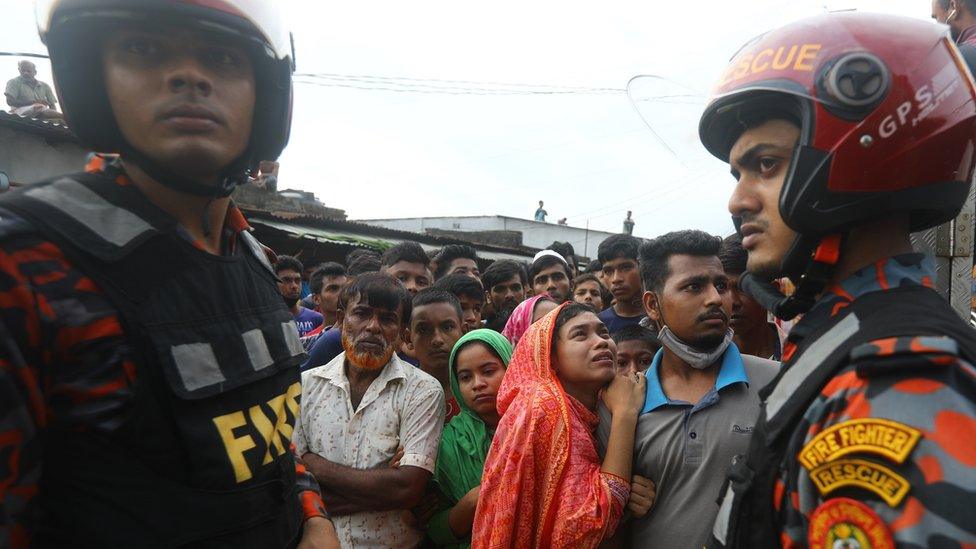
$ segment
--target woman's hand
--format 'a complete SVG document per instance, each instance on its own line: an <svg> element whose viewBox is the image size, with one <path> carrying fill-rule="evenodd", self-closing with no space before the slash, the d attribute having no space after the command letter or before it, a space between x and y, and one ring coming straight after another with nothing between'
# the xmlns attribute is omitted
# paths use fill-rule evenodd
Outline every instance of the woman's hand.
<svg viewBox="0 0 976 549"><path fill-rule="evenodd" d="M646 387L646 378L643 374L626 373L615 376L602 397L605 404L612 415L632 412L636 415L644 403Z"/></svg>
<svg viewBox="0 0 976 549"><path fill-rule="evenodd" d="M632 480L630 497L627 503L627 508L631 513L634 518L640 518L646 515L653 506L656 496L655 486L652 480L637 475L633 475Z"/></svg>

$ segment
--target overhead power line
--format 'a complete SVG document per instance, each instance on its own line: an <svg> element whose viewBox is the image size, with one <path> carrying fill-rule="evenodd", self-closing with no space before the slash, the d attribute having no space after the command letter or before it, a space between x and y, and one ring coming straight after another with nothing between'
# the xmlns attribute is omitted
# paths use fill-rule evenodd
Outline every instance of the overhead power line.
<svg viewBox="0 0 976 549"><path fill-rule="evenodd" d="M299 73L294 76L299 82L324 86L344 87L385 91L395 91L415 93L435 93L477 95L613 95L625 94L626 90L621 88L549 85L503 82L423 78L327 73Z"/></svg>

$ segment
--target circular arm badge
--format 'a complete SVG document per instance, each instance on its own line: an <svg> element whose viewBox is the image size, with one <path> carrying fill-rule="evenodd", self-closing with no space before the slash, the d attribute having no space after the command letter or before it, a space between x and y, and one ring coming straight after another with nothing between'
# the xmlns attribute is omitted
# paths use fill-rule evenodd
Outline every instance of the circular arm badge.
<svg viewBox="0 0 976 549"><path fill-rule="evenodd" d="M808 534L809 548L814 549L894 549L894 543L890 530L880 517L868 506L858 501L848 498L835 498L825 502L815 509L810 517Z"/></svg>

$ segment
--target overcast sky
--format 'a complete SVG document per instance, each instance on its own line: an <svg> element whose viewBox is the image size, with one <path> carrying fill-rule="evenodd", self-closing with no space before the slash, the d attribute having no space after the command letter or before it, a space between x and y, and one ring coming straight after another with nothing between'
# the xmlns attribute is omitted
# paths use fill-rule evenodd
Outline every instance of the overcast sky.
<svg viewBox="0 0 976 549"><path fill-rule="evenodd" d="M420 216L500 214L530 219L539 201L544 199L550 222L567 216L570 225L617 232L628 208L634 212L636 235L651 237L670 230L697 228L724 235L733 230L725 205L733 183L726 166L708 156L697 142L697 122L709 87L739 46L757 34L795 19L832 10L880 11L928 19L931 8L928 0L702 0L698 2L594 2L502 0L480 3L449 1L395 1L318 2L281 0L295 35L299 73L333 76L297 78L292 139L281 160L280 188L312 190L327 206L345 209L351 219ZM0 51L45 53L36 35L32 7L24 0L0 0ZM16 76L15 58L0 58L0 79ZM658 77L636 79L631 89L635 103L621 90L638 74ZM39 76L50 82L50 67L40 61ZM645 99L680 94L678 103ZM606 91L574 90L566 88L600 88Z"/></svg>

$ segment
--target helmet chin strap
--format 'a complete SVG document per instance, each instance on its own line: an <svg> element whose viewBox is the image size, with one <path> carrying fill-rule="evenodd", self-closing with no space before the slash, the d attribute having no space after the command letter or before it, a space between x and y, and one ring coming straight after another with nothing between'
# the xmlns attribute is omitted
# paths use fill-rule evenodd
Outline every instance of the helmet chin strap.
<svg viewBox="0 0 976 549"><path fill-rule="evenodd" d="M210 199L204 208L202 224L204 236L210 236L212 229L210 225L209 209L213 201L230 196L239 184L246 183L250 172L247 160L248 154L243 155L224 170L219 185L206 185L179 174L162 166L158 162L127 144L122 151L122 156L131 160L143 170L152 179L162 185L179 192L200 197L205 197Z"/></svg>
<svg viewBox="0 0 976 549"><path fill-rule="evenodd" d="M782 320L790 320L810 310L831 279L836 265L839 260L841 248L846 234L838 233L822 237L807 261L806 267L800 276L794 293L789 296L785 295L770 282L748 272L739 278L739 286L765 308ZM796 253L794 248L789 255Z"/></svg>

